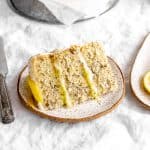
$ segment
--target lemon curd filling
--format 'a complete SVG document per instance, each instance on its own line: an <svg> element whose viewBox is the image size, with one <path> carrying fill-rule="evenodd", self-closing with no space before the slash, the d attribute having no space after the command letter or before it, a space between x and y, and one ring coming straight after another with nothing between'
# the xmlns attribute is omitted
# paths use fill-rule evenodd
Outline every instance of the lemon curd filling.
<svg viewBox="0 0 150 150"><path fill-rule="evenodd" d="M42 93L37 83L30 78L30 76L27 77L27 82L35 99L38 103L43 103L43 98Z"/></svg>
<svg viewBox="0 0 150 150"><path fill-rule="evenodd" d="M62 71L60 67L56 64L54 62L55 74L58 79L60 86L60 91L62 98L64 106L65 104L67 107L71 107L72 106L72 102L71 101L68 93L66 88L64 79L62 77Z"/></svg>
<svg viewBox="0 0 150 150"><path fill-rule="evenodd" d="M93 81L93 75L87 64L84 59L84 58L80 52L79 51L78 57L79 55L80 60L82 63L83 75L90 89L90 94L93 98L97 98L97 96L98 96L96 87Z"/></svg>

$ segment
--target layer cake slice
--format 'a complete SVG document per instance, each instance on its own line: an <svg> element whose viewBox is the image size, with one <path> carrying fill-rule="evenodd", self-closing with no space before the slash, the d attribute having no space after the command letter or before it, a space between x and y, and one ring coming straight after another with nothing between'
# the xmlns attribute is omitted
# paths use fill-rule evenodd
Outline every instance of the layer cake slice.
<svg viewBox="0 0 150 150"><path fill-rule="evenodd" d="M58 108L66 106L71 107L77 104L79 104L85 101L92 100L100 100L101 95L111 92L116 90L117 86L117 83L110 65L108 62L107 57L104 53L103 47L97 42L92 42L81 46L74 45L67 49L63 50L57 50L52 53L42 54L34 56L29 60L29 73L28 82L33 95L38 105L37 105L40 109L49 110Z"/></svg>

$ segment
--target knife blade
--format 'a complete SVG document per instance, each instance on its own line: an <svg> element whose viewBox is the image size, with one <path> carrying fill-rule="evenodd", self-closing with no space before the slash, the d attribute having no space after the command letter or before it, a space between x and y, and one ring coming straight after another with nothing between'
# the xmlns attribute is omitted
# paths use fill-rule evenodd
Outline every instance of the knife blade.
<svg viewBox="0 0 150 150"><path fill-rule="evenodd" d="M0 36L0 110L1 114L2 122L6 124L6 123L10 123L14 121L14 114L12 108L11 102L8 94L6 83L5 81L7 73L8 73L8 70L7 63L4 51L3 40Z"/></svg>

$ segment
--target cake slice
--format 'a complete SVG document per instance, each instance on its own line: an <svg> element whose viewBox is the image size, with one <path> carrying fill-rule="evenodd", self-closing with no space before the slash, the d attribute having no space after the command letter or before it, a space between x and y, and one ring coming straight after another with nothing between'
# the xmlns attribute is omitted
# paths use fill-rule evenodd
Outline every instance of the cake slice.
<svg viewBox="0 0 150 150"><path fill-rule="evenodd" d="M103 94L116 90L117 86L117 82L114 76L113 72L109 63L102 47L99 43L93 42L83 45L85 46L78 46L74 45L67 49L63 50L56 51L52 53L43 54L37 55L33 57L29 60L29 72L28 83L32 93L37 103L39 108L46 110L54 109L66 106L71 107L74 105L79 104L85 101L90 100L98 100L101 96Z"/></svg>

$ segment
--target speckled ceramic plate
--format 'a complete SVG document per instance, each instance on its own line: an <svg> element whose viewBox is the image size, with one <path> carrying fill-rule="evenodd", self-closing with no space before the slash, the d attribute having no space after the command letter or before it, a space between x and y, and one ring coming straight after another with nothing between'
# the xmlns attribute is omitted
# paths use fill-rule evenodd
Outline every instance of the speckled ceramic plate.
<svg viewBox="0 0 150 150"><path fill-rule="evenodd" d="M145 73L150 70L150 33L146 38L135 60L131 73L130 81L132 90L134 94L141 103L145 105L142 106L146 106L146 108L150 109L150 94L147 93L144 89L141 83L142 83L142 79Z"/></svg>
<svg viewBox="0 0 150 150"><path fill-rule="evenodd" d="M58 121L63 122L75 122L91 120L97 118L106 114L113 110L121 101L125 93L125 87L123 75L120 69L116 63L110 58L109 57L109 62L111 65L118 82L118 86L119 86L117 91L109 93L101 97L100 100L96 101L89 101L85 102L82 104L75 106L72 108L67 109L65 108L57 109L49 111L42 111L35 107L33 98L31 93L27 86L24 84L25 79L28 74L28 70L27 66L22 70L19 76L18 83L18 93L22 103L29 109L33 112L40 116Z"/></svg>

